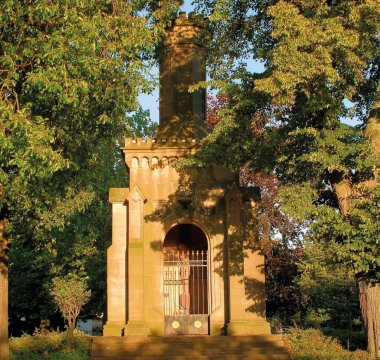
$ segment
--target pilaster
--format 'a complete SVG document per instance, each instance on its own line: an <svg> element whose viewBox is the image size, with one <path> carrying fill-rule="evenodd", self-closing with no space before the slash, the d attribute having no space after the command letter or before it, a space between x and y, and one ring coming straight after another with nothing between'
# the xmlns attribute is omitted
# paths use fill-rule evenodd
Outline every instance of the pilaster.
<svg viewBox="0 0 380 360"><path fill-rule="evenodd" d="M107 322L103 330L104 336L122 336L124 327L126 322L127 312L126 299L127 299L126 276L126 260L127 238L127 206L126 199L128 195L128 189L110 189L109 198L112 208L112 243L107 252Z"/></svg>
<svg viewBox="0 0 380 360"><path fill-rule="evenodd" d="M136 184L127 198L128 204L128 291L128 322L124 330L125 335L149 335L149 328L144 318L144 253L143 231L144 227L144 204L146 200L139 188Z"/></svg>
<svg viewBox="0 0 380 360"><path fill-rule="evenodd" d="M236 184L233 184L226 196L226 227L226 246L227 262L226 267L229 277L227 305L227 333L230 335L239 335L270 334L270 327L265 318L265 291L264 258L259 249L254 246L255 241L247 243L245 237L252 239L257 237L254 234L243 231L243 220L242 216L244 212L249 212L252 219L255 202L251 203L249 209L244 208L242 199L242 195ZM253 224L244 224L244 228L257 229Z"/></svg>
<svg viewBox="0 0 380 360"><path fill-rule="evenodd" d="M226 195L226 244L227 264L226 268L228 275L227 313L226 320L231 323L232 322L244 319L244 314L243 301L245 296L244 289L243 247L242 238L241 219L242 197L241 193L235 183L234 183Z"/></svg>

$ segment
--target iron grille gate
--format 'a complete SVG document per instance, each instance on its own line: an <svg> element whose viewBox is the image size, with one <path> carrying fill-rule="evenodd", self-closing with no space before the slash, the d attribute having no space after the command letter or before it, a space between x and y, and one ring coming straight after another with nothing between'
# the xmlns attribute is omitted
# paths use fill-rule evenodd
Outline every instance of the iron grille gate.
<svg viewBox="0 0 380 360"><path fill-rule="evenodd" d="M163 283L165 326L165 334L208 334L208 317L209 313L208 294L208 256L207 251L178 251L176 252L164 251L164 279Z"/></svg>

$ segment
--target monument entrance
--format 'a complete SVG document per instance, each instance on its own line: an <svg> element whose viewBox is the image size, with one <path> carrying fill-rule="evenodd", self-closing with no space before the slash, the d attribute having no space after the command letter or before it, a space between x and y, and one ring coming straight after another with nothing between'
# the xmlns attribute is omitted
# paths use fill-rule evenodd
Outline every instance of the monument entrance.
<svg viewBox="0 0 380 360"><path fill-rule="evenodd" d="M166 235L163 247L164 260L163 267L164 276L163 280L164 312L165 334L209 334L209 306L208 302L209 282L209 267L207 239L202 230L193 224L180 224L172 228Z"/></svg>

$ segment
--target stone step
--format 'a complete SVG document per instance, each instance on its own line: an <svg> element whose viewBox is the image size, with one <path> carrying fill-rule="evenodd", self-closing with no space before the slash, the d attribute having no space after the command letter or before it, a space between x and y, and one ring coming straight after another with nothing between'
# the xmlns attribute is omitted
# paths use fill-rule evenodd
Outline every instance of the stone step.
<svg viewBox="0 0 380 360"><path fill-rule="evenodd" d="M95 356L91 356L91 360L107 360L111 359L116 360L167 360L165 359L172 360L232 360L289 360L290 358L288 354L268 354L262 355L256 354L258 355L245 356L247 355L225 355L203 356L197 356L195 359L194 356L185 356L181 355L177 356L172 356L162 355L153 357L135 356L125 356L109 357Z"/></svg>
<svg viewBox="0 0 380 360"><path fill-rule="evenodd" d="M157 348L168 347L168 345L173 344L178 348L191 349L201 349L214 348L216 347L221 349L226 348L251 348L255 347L264 348L280 347L283 346L283 340L274 342L239 342L237 341L220 343L200 342L172 343L164 342L160 343L148 342L135 343L129 342L101 342L93 341L93 349L100 348L114 347L123 348L133 349L150 348L154 347Z"/></svg>
<svg viewBox="0 0 380 360"><path fill-rule="evenodd" d="M179 359L183 360L190 359L211 359L234 360L252 359L257 360L281 360L289 359L281 335L260 335L256 336L225 336L221 337L207 336L137 337L94 337L91 352L91 360L124 359L165 359L174 360Z"/></svg>
<svg viewBox="0 0 380 360"><path fill-rule="evenodd" d="M179 343L183 344L190 343L221 344L227 343L234 344L249 344L282 342L282 335L255 335L253 336L170 336L156 337L152 336L146 337L97 337L93 337L93 341L100 344L107 343L126 343L130 344L132 343L139 344L172 343Z"/></svg>
<svg viewBox="0 0 380 360"><path fill-rule="evenodd" d="M179 355L199 356L203 355L207 356L212 355L242 355L271 354L277 354L286 353L283 347L269 349L259 348L225 348L221 349L217 348L209 348L203 349L201 348L195 349L171 347L169 348L134 349L124 348L105 348L93 349L93 352L100 356L117 356L121 355L132 356L157 356L163 353L170 356Z"/></svg>

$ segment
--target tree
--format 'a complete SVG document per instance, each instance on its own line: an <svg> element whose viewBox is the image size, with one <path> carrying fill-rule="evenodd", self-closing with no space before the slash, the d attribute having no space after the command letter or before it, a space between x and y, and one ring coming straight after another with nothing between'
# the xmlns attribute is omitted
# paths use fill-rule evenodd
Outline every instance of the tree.
<svg viewBox="0 0 380 360"><path fill-rule="evenodd" d="M299 275L296 283L304 295L308 300L308 309L325 316L325 322L331 327L335 327L346 328L350 333L353 329L354 319L360 317L358 298L358 291L353 270L344 265L340 264L337 260L337 255L341 250L340 245L335 242L319 242L315 241L305 246L304 255L298 262Z"/></svg>
<svg viewBox="0 0 380 360"><path fill-rule="evenodd" d="M39 324L39 320L52 316L55 307L49 295L52 277L73 274L77 276L88 277L88 284L91 291L91 298L84 310L94 314L104 313L106 306L106 250L110 244L111 234L111 213L108 201L108 188L113 187L126 187L128 182L125 169L125 165L119 150L122 145L122 138L124 133L130 136L146 136L154 131L155 124L150 122L148 113L140 108L126 119L128 126L118 139L113 140L113 144L105 144L98 155L97 164L87 175L89 182L93 185L94 199L90 205L82 212L74 215L62 230L51 232L55 240L49 244L48 248L35 248L33 242L24 239L13 243L10 255L9 285L10 293L9 313L10 329L14 337L22 331L32 333Z"/></svg>
<svg viewBox="0 0 380 360"><path fill-rule="evenodd" d="M126 113L136 108L138 92L149 91L152 83L146 75L148 62L166 25L179 5L176 1L164 1L159 4L151 1L72 1L40 2L6 0L0 4L0 145L1 149L0 158L0 222L2 226L1 239L1 287L0 352L3 359L9 359L7 327L7 286L8 264L6 256L11 238L15 249L22 243L29 245L35 256L35 267L44 269L51 259L57 259L57 249L67 253L66 261L77 255L69 249L86 249L85 242L94 237L86 229L77 233L73 225L90 208L96 208L97 170L105 151L115 148L115 139L122 136L126 122ZM54 268L47 266L48 278L57 273L60 265L65 266L65 261L53 262ZM63 246L62 239L75 241L75 247ZM151 18L140 15L146 10L151 11ZM77 236L68 237L73 231Z"/></svg>
<svg viewBox="0 0 380 360"><path fill-rule="evenodd" d="M157 124L151 120L150 115L150 110L144 110L140 105L136 111L129 117L128 122L128 131L130 134L130 136L145 137L149 136L153 136L156 134Z"/></svg>
<svg viewBox="0 0 380 360"><path fill-rule="evenodd" d="M83 305L87 303L90 297L91 292L86 289L86 283L83 279L77 278L53 278L53 285L51 291L51 295L56 303L64 318L68 323L70 334L72 337L75 327L77 318L80 312Z"/></svg>
<svg viewBox="0 0 380 360"><path fill-rule="evenodd" d="M375 214L377 204L376 195L366 198L365 192L376 193L378 161L379 127L378 115L371 122L370 109L374 114L378 112L374 99L378 95L379 65L379 4L375 1L307 1L301 0L264 2L231 0L209 1L199 1L198 9L210 17L212 34L211 54L210 58L212 85L220 87L230 100L230 105L212 134L204 140L204 152L197 155L198 164L204 164L212 158L217 161L221 158L218 154L226 154L220 163L233 168L242 167L249 161L251 173L276 173L282 185L278 200L283 211L296 222L304 223L313 237L338 243L340 251L338 258L341 263L352 268L357 279L364 287L366 298L379 298L376 293L380 279L378 235L367 229L369 237L358 236L364 227L374 228L363 220ZM371 318L372 330L368 327L369 350L375 357L379 350L379 318L375 306L367 307L362 318ZM362 121L362 127L356 128L343 124L342 119L352 112ZM244 62L244 58L264 62L265 72L253 72ZM253 132L255 128L262 128L262 133ZM359 218L354 214L358 211L363 215ZM367 191L359 190L366 184ZM363 205L367 210L367 216L363 212Z"/></svg>

